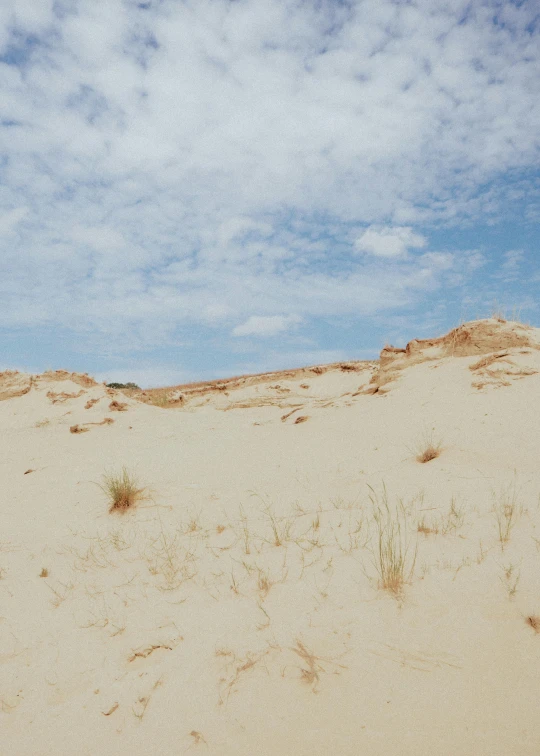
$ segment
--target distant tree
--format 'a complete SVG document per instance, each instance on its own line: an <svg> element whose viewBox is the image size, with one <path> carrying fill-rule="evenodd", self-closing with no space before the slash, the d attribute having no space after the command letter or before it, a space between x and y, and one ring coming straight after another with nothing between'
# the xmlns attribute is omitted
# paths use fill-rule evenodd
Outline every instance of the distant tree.
<svg viewBox="0 0 540 756"><path fill-rule="evenodd" d="M106 383L107 387L115 389L141 389L138 385L133 382L121 383L116 382Z"/></svg>

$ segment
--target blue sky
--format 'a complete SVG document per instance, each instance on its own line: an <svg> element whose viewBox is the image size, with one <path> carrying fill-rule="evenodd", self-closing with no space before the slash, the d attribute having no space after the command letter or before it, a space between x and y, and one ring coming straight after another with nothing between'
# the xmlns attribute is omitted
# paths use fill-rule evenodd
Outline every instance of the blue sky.
<svg viewBox="0 0 540 756"><path fill-rule="evenodd" d="M349 359L376 357L385 342L401 345L411 338L441 334L464 319L486 317L496 305L534 325L540 325L540 18L537 0L508 2L492 0L312 0L106 0L4 0L0 8L0 366L37 372L60 367L92 373L102 380L134 380L146 386Z"/></svg>

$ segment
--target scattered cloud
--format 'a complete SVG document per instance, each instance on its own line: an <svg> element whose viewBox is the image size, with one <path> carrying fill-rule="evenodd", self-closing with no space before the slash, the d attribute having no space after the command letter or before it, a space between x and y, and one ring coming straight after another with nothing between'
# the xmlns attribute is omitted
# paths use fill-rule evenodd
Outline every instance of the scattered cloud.
<svg viewBox="0 0 540 756"><path fill-rule="evenodd" d="M513 273L517 271L521 265L524 260L525 255L523 250L511 250L506 252L504 256L504 262L502 268L504 271Z"/></svg>
<svg viewBox="0 0 540 756"><path fill-rule="evenodd" d="M421 248L426 246L427 241L425 237L419 234L414 233L411 227L370 227L355 241L355 248L358 252L362 252L373 255L377 257L390 258L401 257L411 248Z"/></svg>
<svg viewBox="0 0 540 756"><path fill-rule="evenodd" d="M297 316L284 316L276 315L274 316L251 316L242 324L235 327L231 333L235 336L254 336L271 337L285 332L301 322L301 318Z"/></svg>

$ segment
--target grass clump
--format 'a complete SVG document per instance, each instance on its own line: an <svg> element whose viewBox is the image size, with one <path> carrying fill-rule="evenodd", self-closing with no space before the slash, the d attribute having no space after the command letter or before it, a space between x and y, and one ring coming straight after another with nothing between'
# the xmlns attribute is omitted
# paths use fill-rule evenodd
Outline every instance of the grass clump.
<svg viewBox="0 0 540 756"><path fill-rule="evenodd" d="M501 486L498 493L492 492L493 508L493 512L495 516L499 540L503 550L505 545L510 540L510 534L516 522L518 514L518 499L515 478L511 483L505 486Z"/></svg>
<svg viewBox="0 0 540 756"><path fill-rule="evenodd" d="M370 487L370 499L373 506L373 519L375 530L374 564L378 574L380 587L396 595L400 594L405 583L409 581L412 576L416 560L417 547L415 542L413 549L412 538L409 534L408 511L402 500L398 500L394 508L390 505L386 489L384 485L380 496Z"/></svg>
<svg viewBox="0 0 540 756"><path fill-rule="evenodd" d="M417 445L416 450L416 460L420 463L424 464L440 456L442 449L441 441L434 441L433 431L429 433L425 433Z"/></svg>
<svg viewBox="0 0 540 756"><path fill-rule="evenodd" d="M135 478L129 472L125 466L120 474L105 474L103 477L103 483L100 487L107 497L110 505L109 512L113 511L124 512L134 507L137 502L142 496L144 489L139 487Z"/></svg>

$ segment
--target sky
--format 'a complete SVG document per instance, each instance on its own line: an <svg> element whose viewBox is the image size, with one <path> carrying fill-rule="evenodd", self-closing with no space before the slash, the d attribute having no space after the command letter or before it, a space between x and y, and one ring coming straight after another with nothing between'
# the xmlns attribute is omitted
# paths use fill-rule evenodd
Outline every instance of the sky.
<svg viewBox="0 0 540 756"><path fill-rule="evenodd" d="M374 359L386 342L402 347L409 339L440 335L465 320L487 317L495 310L540 327L540 7L537 0L75 0L2 0L0 7L0 367L36 372L60 368L87 372L101 380L134 381L144 387L351 359Z"/></svg>

